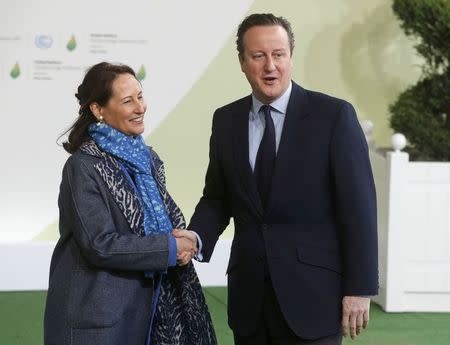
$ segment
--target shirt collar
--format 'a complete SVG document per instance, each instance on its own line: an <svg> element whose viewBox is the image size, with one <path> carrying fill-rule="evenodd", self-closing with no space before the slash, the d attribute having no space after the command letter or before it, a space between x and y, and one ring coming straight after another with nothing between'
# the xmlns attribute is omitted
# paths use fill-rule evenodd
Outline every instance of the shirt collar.
<svg viewBox="0 0 450 345"><path fill-rule="evenodd" d="M271 107L275 109L278 113L285 115L286 113L291 93L292 87L292 82L290 82L288 87L286 91L277 99L271 103L270 104ZM253 120L255 119L261 107L261 106L265 104L263 103L256 98L254 94L252 94L252 98L251 119Z"/></svg>

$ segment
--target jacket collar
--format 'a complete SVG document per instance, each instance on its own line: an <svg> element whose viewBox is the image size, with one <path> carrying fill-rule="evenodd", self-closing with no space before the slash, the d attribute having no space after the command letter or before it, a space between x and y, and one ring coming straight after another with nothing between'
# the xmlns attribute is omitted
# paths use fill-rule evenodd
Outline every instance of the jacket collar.
<svg viewBox="0 0 450 345"><path fill-rule="evenodd" d="M302 120L308 116L309 112L309 108L306 90L301 87L292 81L292 88L287 107L285 120L276 159L270 194L266 212L263 209L249 161L249 143L248 130L249 113L252 106L252 99L251 95L242 99L233 110L233 149L238 171L249 203L260 218L263 219L265 215L269 214L274 202L278 196L277 191L283 183L283 173L289 170L289 163L290 159L289 155L291 146L294 145L297 130L301 124Z"/></svg>

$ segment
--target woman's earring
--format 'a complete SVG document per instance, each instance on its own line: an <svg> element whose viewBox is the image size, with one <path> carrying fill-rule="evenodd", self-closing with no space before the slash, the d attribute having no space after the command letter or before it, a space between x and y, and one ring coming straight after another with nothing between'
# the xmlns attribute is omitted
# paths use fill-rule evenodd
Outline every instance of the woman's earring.
<svg viewBox="0 0 450 345"><path fill-rule="evenodd" d="M103 116L99 116L97 124L97 126L100 126L104 124L104 121Z"/></svg>

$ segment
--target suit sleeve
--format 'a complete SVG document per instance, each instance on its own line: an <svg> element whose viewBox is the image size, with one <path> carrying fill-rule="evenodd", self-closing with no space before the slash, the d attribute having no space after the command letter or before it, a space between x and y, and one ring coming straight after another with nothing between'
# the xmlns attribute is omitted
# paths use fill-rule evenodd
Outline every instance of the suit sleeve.
<svg viewBox="0 0 450 345"><path fill-rule="evenodd" d="M219 133L222 128L219 120L220 114L216 111L213 118L212 132L210 140L209 162L205 179L205 184L202 197L196 207L190 223L188 229L195 231L200 236L202 243L202 251L203 261L209 261L217 241L220 235L229 224L230 214L226 193L226 183L224 178L222 165L220 159Z"/></svg>
<svg viewBox="0 0 450 345"><path fill-rule="evenodd" d="M99 187L99 178L91 168L91 170L81 162L80 164L67 164L63 172L63 181L61 187L60 203L61 217L67 223L62 225L70 228L83 256L93 265L101 268L140 271L165 271L169 263L170 242L167 234L151 235L142 237L116 229L111 212L108 207L104 193Z"/></svg>
<svg viewBox="0 0 450 345"><path fill-rule="evenodd" d="M367 143L356 116L354 108L348 103L344 103L337 119L334 130L331 145L332 158L331 159L334 176L336 215L341 246L342 260L344 271L344 278L343 291L344 295L376 295L378 291L378 260L376 195L374 182L368 152Z"/></svg>

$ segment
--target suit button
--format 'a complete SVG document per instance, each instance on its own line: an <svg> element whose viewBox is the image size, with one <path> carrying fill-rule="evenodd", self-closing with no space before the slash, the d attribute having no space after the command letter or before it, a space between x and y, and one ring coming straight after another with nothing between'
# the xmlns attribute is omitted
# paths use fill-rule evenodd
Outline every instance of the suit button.
<svg viewBox="0 0 450 345"><path fill-rule="evenodd" d="M268 225L267 224L263 224L262 226L262 230L265 231L269 230L268 229Z"/></svg>

